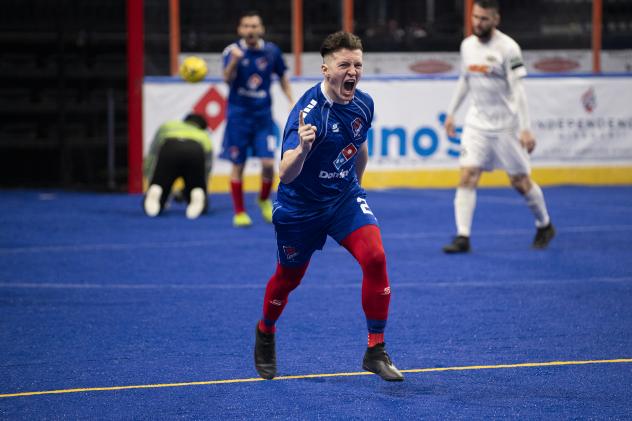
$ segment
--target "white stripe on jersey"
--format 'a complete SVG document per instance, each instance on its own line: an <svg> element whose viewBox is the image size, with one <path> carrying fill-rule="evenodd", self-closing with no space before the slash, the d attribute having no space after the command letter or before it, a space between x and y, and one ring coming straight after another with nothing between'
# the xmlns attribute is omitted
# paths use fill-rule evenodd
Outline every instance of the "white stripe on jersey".
<svg viewBox="0 0 632 421"><path fill-rule="evenodd" d="M353 100L360 104L358 107L363 114L366 121L371 122L372 120L372 116L370 116L370 108L361 100L355 96L354 96ZM363 109L364 106L364 111Z"/></svg>

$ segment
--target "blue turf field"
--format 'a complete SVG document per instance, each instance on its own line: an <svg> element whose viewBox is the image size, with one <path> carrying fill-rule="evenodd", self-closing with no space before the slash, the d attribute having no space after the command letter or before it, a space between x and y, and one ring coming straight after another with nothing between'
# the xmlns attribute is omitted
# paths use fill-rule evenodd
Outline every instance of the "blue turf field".
<svg viewBox="0 0 632 421"><path fill-rule="evenodd" d="M360 271L354 260L331 240L314 258L301 287L294 292L278 326L278 359L280 375L300 377L257 382L252 360L254 326L260 314L264 287L275 266L274 233L255 211L253 195L247 197L256 226L246 230L232 229L230 197L212 194L212 213L194 221L185 220L183 205L176 205L162 217L150 220L141 213L140 196L27 191L0 191L0 417L6 419L286 419L347 419L492 418L519 417L525 419L632 418L632 187L553 187L544 189L558 236L546 252L529 249L534 232L532 217L520 197L509 189L480 189L473 233L473 254L447 257L439 249L453 234L452 190L394 190L369 192L368 202L381 223L393 293L387 336L388 349L401 370L432 369L408 373L402 384L387 384L375 376L360 374L366 334L360 299ZM6 396L23 392L62 391L57 394ZM503 366L548 362L552 365ZM334 374L329 376L304 377L313 374ZM135 385L147 388L120 389Z"/></svg>

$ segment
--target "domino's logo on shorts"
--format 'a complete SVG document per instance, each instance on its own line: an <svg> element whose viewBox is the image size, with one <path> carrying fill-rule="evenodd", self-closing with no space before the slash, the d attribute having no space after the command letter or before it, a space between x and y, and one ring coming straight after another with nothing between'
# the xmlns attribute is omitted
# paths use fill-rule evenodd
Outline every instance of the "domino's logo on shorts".
<svg viewBox="0 0 632 421"><path fill-rule="evenodd" d="M333 163L334 167L338 170L350 159L357 153L357 147L352 143L348 144L339 154L336 159Z"/></svg>
<svg viewBox="0 0 632 421"><path fill-rule="evenodd" d="M233 160L237 160L239 158L240 154L240 152L239 147L235 146L231 146L229 150L229 154L231 159Z"/></svg>
<svg viewBox="0 0 632 421"><path fill-rule="evenodd" d="M291 246L287 246L283 245L283 251L287 259L291 261L295 259L299 254L298 250L295 247Z"/></svg>

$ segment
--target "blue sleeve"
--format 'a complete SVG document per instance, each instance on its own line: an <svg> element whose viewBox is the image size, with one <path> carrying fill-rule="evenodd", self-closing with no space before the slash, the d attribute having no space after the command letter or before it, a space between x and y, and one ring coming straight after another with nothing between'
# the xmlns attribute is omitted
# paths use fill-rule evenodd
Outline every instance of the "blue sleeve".
<svg viewBox="0 0 632 421"><path fill-rule="evenodd" d="M229 53L231 52L226 52L228 53L224 53L222 59L223 57L223 68L226 68L230 59L231 54Z"/></svg>
<svg viewBox="0 0 632 421"><path fill-rule="evenodd" d="M311 98L303 96L297 103L289 114L285 127L283 135L282 149L281 156L283 156L283 153L288 150L294 149L299 145L300 141L298 134L298 129L299 111L301 113ZM322 135L323 131L321 127L320 114L320 109L315 108L306 115L304 115L304 122L316 126L316 136L315 143Z"/></svg>
<svg viewBox="0 0 632 421"><path fill-rule="evenodd" d="M276 73L279 77L280 79L284 75L287 69L286 63L285 62L283 58L281 50L277 47L276 50L274 66L274 73Z"/></svg>

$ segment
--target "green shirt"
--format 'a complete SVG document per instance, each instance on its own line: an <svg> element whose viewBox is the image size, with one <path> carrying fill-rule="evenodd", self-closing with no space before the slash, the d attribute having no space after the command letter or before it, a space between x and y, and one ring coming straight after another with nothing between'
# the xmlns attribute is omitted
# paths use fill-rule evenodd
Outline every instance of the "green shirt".
<svg viewBox="0 0 632 421"><path fill-rule="evenodd" d="M173 120L165 123L160 126L152 142L149 152L144 161L143 172L145 176L150 179L155 167L155 162L160 150L166 139L172 138L187 139L195 141L201 144L206 156L206 174L208 178L210 172L212 163L212 143L208 132L199 128L193 124L178 120Z"/></svg>

